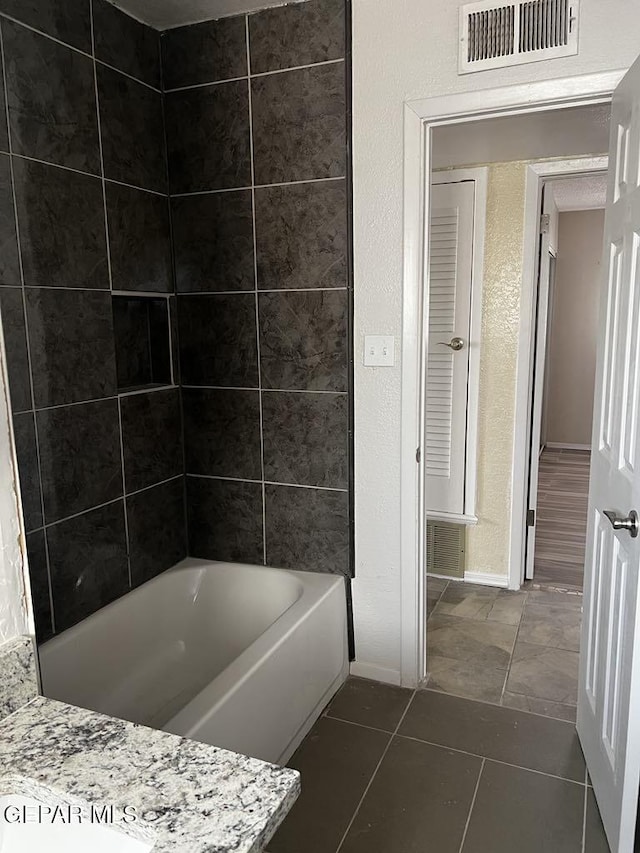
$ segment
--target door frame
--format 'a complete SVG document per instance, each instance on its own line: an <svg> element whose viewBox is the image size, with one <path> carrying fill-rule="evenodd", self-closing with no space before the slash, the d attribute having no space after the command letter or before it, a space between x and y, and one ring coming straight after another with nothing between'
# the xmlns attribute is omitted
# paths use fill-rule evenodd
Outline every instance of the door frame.
<svg viewBox="0 0 640 853"><path fill-rule="evenodd" d="M428 275L428 229L426 225L426 213L429 209L429 183L425 177L431 173L431 140L433 127L474 120L610 102L613 92L627 69L585 75L404 102L403 257L403 303L401 432L401 685L413 688L423 683L426 676L426 573L422 570L425 564L426 528L424 489L424 463L417 451L424 445L425 403L423 390L426 367L427 342L422 330L428 328ZM520 334L530 340L532 331L531 322L521 324ZM519 346L517 376L524 370Z"/></svg>
<svg viewBox="0 0 640 853"><path fill-rule="evenodd" d="M526 515L528 507L528 487L531 468L539 463L530 454L532 405L535 391L532 380L534 368L535 348L534 344L538 331L535 308L539 269L540 218L543 186L551 178L563 177L567 178L607 171L609 157L605 155L597 157L580 157L528 165L526 173L522 289L521 294L521 321L520 325L517 363L514 441L512 461L512 477L509 573L509 589L519 589L525 579L527 536ZM530 332L522 321L525 312L529 320Z"/></svg>

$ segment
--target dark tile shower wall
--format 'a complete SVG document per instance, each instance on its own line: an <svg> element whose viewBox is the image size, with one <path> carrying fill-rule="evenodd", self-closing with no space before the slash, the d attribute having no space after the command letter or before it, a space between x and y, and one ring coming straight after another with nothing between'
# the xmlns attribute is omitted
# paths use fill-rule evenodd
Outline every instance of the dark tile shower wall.
<svg viewBox="0 0 640 853"><path fill-rule="evenodd" d="M349 428L348 93L345 67L347 28L344 0L311 1L168 31L161 37L183 392L190 551L196 556L350 575Z"/></svg>
<svg viewBox="0 0 640 853"><path fill-rule="evenodd" d="M38 637L44 641L177 562L187 553L187 523L192 555L351 575L349 435L349 280L347 110L344 0L317 0L171 31L161 36L102 0L0 0L0 298ZM161 318L171 317L171 381ZM161 387L122 394L140 381ZM149 329L147 349L134 329Z"/></svg>
<svg viewBox="0 0 640 853"><path fill-rule="evenodd" d="M178 385L126 395L118 394L112 292L154 293L164 302L175 302L173 278L161 78L159 34L128 17L103 0L0 0L2 67L0 123L0 296L37 630L40 641L63 630L181 559L186 553L181 405Z"/></svg>

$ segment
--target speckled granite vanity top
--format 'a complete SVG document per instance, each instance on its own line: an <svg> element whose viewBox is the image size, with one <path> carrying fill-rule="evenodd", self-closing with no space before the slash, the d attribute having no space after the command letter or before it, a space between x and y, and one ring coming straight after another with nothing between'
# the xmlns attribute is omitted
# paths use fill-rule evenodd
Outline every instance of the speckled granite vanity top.
<svg viewBox="0 0 640 853"><path fill-rule="evenodd" d="M136 820L118 828L137 838L154 842L153 853L259 853L264 847L299 795L299 773L227 751L37 696L0 722L0 794L26 795L45 804L79 806L88 811L92 807L113 807L115 815L135 813Z"/></svg>

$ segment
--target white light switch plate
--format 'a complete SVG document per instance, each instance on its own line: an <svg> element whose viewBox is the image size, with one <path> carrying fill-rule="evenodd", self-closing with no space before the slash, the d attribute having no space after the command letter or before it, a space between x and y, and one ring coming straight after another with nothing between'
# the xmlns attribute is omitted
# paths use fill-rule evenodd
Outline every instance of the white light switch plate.
<svg viewBox="0 0 640 853"><path fill-rule="evenodd" d="M364 343L364 366L394 366L395 362L395 338L392 336L365 336Z"/></svg>

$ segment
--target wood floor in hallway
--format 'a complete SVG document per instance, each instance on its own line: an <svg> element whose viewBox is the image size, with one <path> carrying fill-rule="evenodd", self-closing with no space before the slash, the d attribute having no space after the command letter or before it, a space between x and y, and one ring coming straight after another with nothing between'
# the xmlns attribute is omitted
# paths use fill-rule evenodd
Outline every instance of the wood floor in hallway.
<svg viewBox="0 0 640 853"><path fill-rule="evenodd" d="M545 448L540 458L534 569L534 582L582 589L583 583L588 502L590 457L590 451Z"/></svg>

